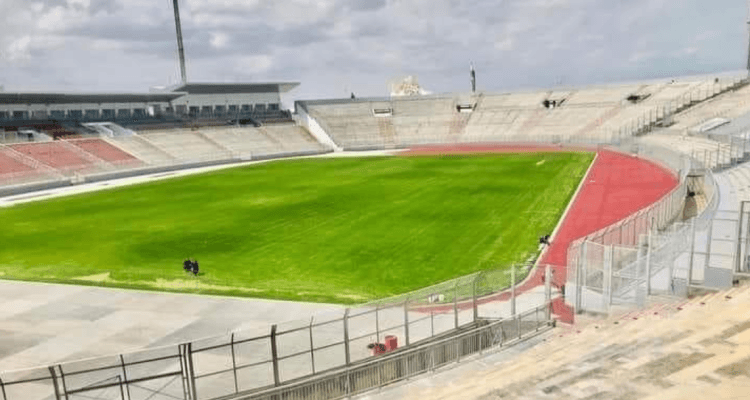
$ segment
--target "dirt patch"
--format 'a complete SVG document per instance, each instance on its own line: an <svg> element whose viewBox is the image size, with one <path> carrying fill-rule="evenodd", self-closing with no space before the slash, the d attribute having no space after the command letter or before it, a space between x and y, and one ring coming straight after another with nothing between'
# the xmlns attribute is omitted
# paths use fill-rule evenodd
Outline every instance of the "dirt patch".
<svg viewBox="0 0 750 400"><path fill-rule="evenodd" d="M105 273L92 275L72 278L78 280L103 283L101 282L107 282L111 281L110 276L110 271Z"/></svg>
<svg viewBox="0 0 750 400"><path fill-rule="evenodd" d="M730 364L720 368L715 371L716 373L724 376L731 377L743 376L750 377L750 358L746 358L735 363Z"/></svg>
<svg viewBox="0 0 750 400"><path fill-rule="evenodd" d="M199 289L229 291L239 291L253 293L262 292L262 290L252 288L229 286L214 285L201 282L197 279L191 280L180 279L172 280L157 279L156 282L147 282L148 285L154 287L162 289L169 289L173 290L176 289L180 290L185 289Z"/></svg>
<svg viewBox="0 0 750 400"><path fill-rule="evenodd" d="M705 360L714 356L713 354L700 353L696 352L691 354L675 353L671 353L663 357L648 363L639 368L640 380L654 381L663 379L672 374L697 364Z"/></svg>
<svg viewBox="0 0 750 400"><path fill-rule="evenodd" d="M366 300L369 298L360 295L348 294L337 294L336 297L344 298L348 299L357 300Z"/></svg>

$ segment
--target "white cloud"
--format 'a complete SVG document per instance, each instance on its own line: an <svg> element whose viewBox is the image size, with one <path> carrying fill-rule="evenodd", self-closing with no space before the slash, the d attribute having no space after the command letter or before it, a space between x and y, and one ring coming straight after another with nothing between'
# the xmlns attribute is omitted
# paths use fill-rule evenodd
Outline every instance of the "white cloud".
<svg viewBox="0 0 750 400"><path fill-rule="evenodd" d="M266 55L257 55L253 56L242 56L235 62L234 71L238 73L251 75L256 74L262 74L268 72L273 65L273 57Z"/></svg>
<svg viewBox="0 0 750 400"><path fill-rule="evenodd" d="M343 84L360 96L385 94L385 83L389 77L415 73L436 92L466 90L468 61L476 61L480 90L552 85L564 76L566 84L637 78L707 69L729 69L743 66L746 39L743 4L734 0L715 0L709 8L704 0L683 0L678 7L666 0L633 0L613 2L590 0L369 0L354 2L339 0L184 0L180 1L189 77L193 80L299 80L303 85L293 93L306 97L342 96ZM54 1L0 0L0 59L7 90L22 90L34 84L50 87L66 86L68 90L144 90L151 85L166 84L177 76L176 47L171 2L164 0L80 0Z"/></svg>
<svg viewBox="0 0 750 400"><path fill-rule="evenodd" d="M628 62L633 63L641 63L644 61L651 59L655 56L655 52L651 51L639 51L634 53L628 58Z"/></svg>
<svg viewBox="0 0 750 400"><path fill-rule="evenodd" d="M31 59L30 53L31 37L27 35L19 38L10 43L10 44L2 55L5 60L12 61L25 61Z"/></svg>
<svg viewBox="0 0 750 400"><path fill-rule="evenodd" d="M510 51L514 49L514 45L513 40L509 37L503 37L503 38L496 40L494 46L495 49L501 51L505 52Z"/></svg>
<svg viewBox="0 0 750 400"><path fill-rule="evenodd" d="M212 47L219 49L226 48L230 40L229 35L223 32L211 32L210 35L211 36L210 43Z"/></svg>

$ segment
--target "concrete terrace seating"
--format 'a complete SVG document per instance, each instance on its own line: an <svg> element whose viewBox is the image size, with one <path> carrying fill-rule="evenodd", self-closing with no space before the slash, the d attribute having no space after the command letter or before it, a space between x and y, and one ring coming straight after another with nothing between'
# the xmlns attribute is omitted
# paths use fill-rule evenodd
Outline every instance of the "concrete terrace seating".
<svg viewBox="0 0 750 400"><path fill-rule="evenodd" d="M392 138L391 140L381 133L381 118L373 115L373 109L391 109L390 101L358 102L330 105L316 105L310 106L309 112L317 119L336 144L345 148L350 148L380 146L393 143ZM381 117L386 119L391 117Z"/></svg>
<svg viewBox="0 0 750 400"><path fill-rule="evenodd" d="M641 116L652 106L642 104L649 99L637 104L630 103L627 99L632 94L644 95L658 91L663 84L635 85L631 84L582 88L578 90L564 90L516 94L486 95L482 98L467 127L465 141L501 140L507 137L537 137L541 136L562 137L602 132L605 134L609 130L619 129L621 125ZM558 100L566 99L560 106L548 109L541 104L544 99Z"/></svg>
<svg viewBox="0 0 750 400"><path fill-rule="evenodd" d="M206 128L201 130L200 133L216 143L220 144L224 148L228 149L237 156L245 158L256 156L262 156L281 153L285 151L279 141L269 135L266 131L259 128L249 127L221 127L219 128Z"/></svg>
<svg viewBox="0 0 750 400"><path fill-rule="evenodd" d="M392 119L396 143L402 145L425 143L443 143L451 141L449 136L451 125L458 112L455 108L455 100L448 98L422 98L418 99L406 98L397 98L390 102L393 113Z"/></svg>
<svg viewBox="0 0 750 400"><path fill-rule="evenodd" d="M620 105L630 95L639 93L646 85L620 85L622 86L592 87L576 91L569 97L565 100L565 105L608 105Z"/></svg>
<svg viewBox="0 0 750 400"><path fill-rule="evenodd" d="M726 165L731 162L729 145L705 138L694 136L682 135L673 131L667 131L670 133L653 134L644 136L643 139L646 143L650 143L664 147L674 149L683 153L694 157L700 160L706 160L706 167L711 168L721 165Z"/></svg>
<svg viewBox="0 0 750 400"><path fill-rule="evenodd" d="M733 168L729 169L722 174L727 177L727 178L735 190L735 194L738 202L745 201L750 201L750 163L743 163Z"/></svg>
<svg viewBox="0 0 750 400"><path fill-rule="evenodd" d="M11 150L4 146L0 146L0 174L7 174L29 172L34 171L33 167L22 162L15 157L11 154Z"/></svg>
<svg viewBox="0 0 750 400"><path fill-rule="evenodd" d="M387 388L370 398L426 399L480 399L484 400L557 399L705 399L742 397L750 383L750 286L740 286L729 290L677 302L654 302L649 308L603 320L590 319L573 326L553 330L542 343L514 357L504 356L502 352L432 376L402 387Z"/></svg>
<svg viewBox="0 0 750 400"><path fill-rule="evenodd" d="M750 85L728 92L708 100L689 109L675 117L675 124L670 128L675 129L690 129L710 119L720 117L730 119L736 118L750 112Z"/></svg>
<svg viewBox="0 0 750 400"><path fill-rule="evenodd" d="M54 174L46 173L41 169L38 161L25 157L21 154L13 150L9 147L0 145L0 185L8 185L19 184L42 180L51 179Z"/></svg>
<svg viewBox="0 0 750 400"><path fill-rule="evenodd" d="M141 163L134 156L104 141L105 140L94 138L96 139L83 139L69 140L68 143L78 147L87 152L92 154L100 159L110 163L121 165L130 165L135 166Z"/></svg>
<svg viewBox="0 0 750 400"><path fill-rule="evenodd" d="M487 94L482 96L467 125L462 140L467 142L500 140L504 137L515 135L524 124L536 117L540 116L549 110L543 108L542 101L549 97L549 92L522 92L507 94Z"/></svg>
<svg viewBox="0 0 750 400"><path fill-rule="evenodd" d="M171 155L176 159L187 161L200 160L210 160L230 157L230 152L226 149L203 137L199 134L188 130L173 130L171 131L150 131L147 133L141 133L140 136L152 143Z"/></svg>
<svg viewBox="0 0 750 400"><path fill-rule="evenodd" d="M268 135L274 138L281 144L283 149L288 152L300 152L321 151L325 148L318 142L302 127L295 125L266 125L260 129L265 129Z"/></svg>
<svg viewBox="0 0 750 400"><path fill-rule="evenodd" d="M74 171L78 170L89 169L96 166L96 163L84 155L68 147L66 144L59 141L53 142L18 144L8 146L14 150L60 171Z"/></svg>
<svg viewBox="0 0 750 400"><path fill-rule="evenodd" d="M594 121L605 116L604 115L612 106L598 106L594 105L588 106L567 105L567 104L562 107L548 110L539 118L534 126L527 127L523 133L524 135L537 136L548 135L571 136L575 135L591 124Z"/></svg>
<svg viewBox="0 0 750 400"><path fill-rule="evenodd" d="M625 104L598 127L604 133L635 126L638 120L655 120L664 116L665 110L675 111L675 107L688 103L690 98L697 99L699 90L703 90L711 84L706 81L690 81L686 82L660 83L645 85L639 89L638 94L649 94L647 98L635 104Z"/></svg>
<svg viewBox="0 0 750 400"><path fill-rule="evenodd" d="M175 163L175 157L146 140L137 135L129 136L118 136L110 138L105 138L104 140L149 164L155 165L171 163Z"/></svg>

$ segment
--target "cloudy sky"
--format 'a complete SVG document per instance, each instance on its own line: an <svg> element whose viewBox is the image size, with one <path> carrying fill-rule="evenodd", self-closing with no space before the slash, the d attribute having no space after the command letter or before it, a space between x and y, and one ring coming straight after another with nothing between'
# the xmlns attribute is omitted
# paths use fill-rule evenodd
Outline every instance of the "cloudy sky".
<svg viewBox="0 0 750 400"><path fill-rule="evenodd" d="M479 89L490 91L647 79L744 69L747 44L745 0L254 0L181 0L180 5L190 82L299 81L302 85L285 99L287 106L295 99L346 97L352 91L361 96L386 96L386 81L407 75L416 75L424 88L437 93L469 90L469 62L475 62ZM150 86L174 84L179 78L172 0L0 0L0 83L8 91L147 91Z"/></svg>

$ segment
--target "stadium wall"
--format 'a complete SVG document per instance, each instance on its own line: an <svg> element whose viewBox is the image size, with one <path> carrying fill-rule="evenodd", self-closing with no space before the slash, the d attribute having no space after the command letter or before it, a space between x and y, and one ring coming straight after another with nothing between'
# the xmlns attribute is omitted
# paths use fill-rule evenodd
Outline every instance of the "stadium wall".
<svg viewBox="0 0 750 400"><path fill-rule="evenodd" d="M300 106L296 107L297 122L303 127L320 143L337 151L343 151L343 149L336 144L320 125L317 120L310 116L305 108Z"/></svg>
<svg viewBox="0 0 750 400"><path fill-rule="evenodd" d="M0 187L0 197L11 196L28 193L39 191L59 188L73 185L75 184L72 178L67 178L60 180L26 184Z"/></svg>

